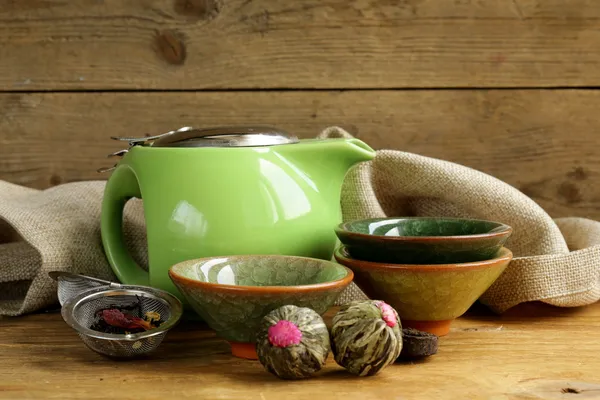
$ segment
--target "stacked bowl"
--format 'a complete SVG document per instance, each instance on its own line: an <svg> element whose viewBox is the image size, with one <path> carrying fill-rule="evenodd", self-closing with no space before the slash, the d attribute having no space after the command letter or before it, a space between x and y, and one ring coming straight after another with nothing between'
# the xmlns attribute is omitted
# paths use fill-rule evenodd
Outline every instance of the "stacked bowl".
<svg viewBox="0 0 600 400"><path fill-rule="evenodd" d="M500 276L512 260L513 254L504 245L512 233L512 227L499 222L473 219L420 217L376 218L350 221L338 225L335 230L342 244L335 252L335 260L354 272L354 282L371 299L383 300L395 308L401 318L403 327L410 327L442 336L449 332L452 321L465 313Z"/></svg>

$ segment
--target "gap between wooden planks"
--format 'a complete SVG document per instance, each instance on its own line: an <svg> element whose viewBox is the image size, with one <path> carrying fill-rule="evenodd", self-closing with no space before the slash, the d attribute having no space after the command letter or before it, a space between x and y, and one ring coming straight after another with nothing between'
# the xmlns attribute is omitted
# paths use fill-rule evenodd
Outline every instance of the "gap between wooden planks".
<svg viewBox="0 0 600 400"><path fill-rule="evenodd" d="M422 362L397 364L389 367L375 377L359 378L349 375L330 358L324 369L313 379L302 381L282 381L267 373L258 362L233 358L229 354L229 346L203 325L184 321L170 333L154 355L148 359L128 362L114 362L97 355L85 347L74 331L64 323L58 313L41 314L0 320L0 399L28 398L87 399L149 399L178 398L275 400L284 395L297 400L318 398L351 400L398 399L600 399L600 361L597 355L600 350L600 304L571 309L554 308L540 303L519 305L501 316L491 314L481 306L474 306L470 312L455 322L450 334L441 340L438 354ZM333 309L325 316L328 322L334 313Z"/></svg>
<svg viewBox="0 0 600 400"><path fill-rule="evenodd" d="M403 1L275 0L150 0L141 2L81 0L75 2L51 1L5 1L0 8L0 90L178 89L241 88L331 88L530 87L587 87L600 85L600 2L591 0L519 0Z"/></svg>
<svg viewBox="0 0 600 400"><path fill-rule="evenodd" d="M414 91L313 91L158 93L26 93L0 94L0 179L35 188L45 188L62 183L81 180L105 179L109 176L96 173L97 168L111 165L116 161L105 157L120 148L123 144L110 140L110 136L142 136L147 133L154 134L188 125L203 127L236 124L273 124L305 138L314 137L326 126L339 125L377 149L388 148L439 158L469 166L490 174L516 187L532 198L554 217L576 216L600 219L600 186L593 184L600 178L600 160L597 156L599 90L420 90Z"/></svg>

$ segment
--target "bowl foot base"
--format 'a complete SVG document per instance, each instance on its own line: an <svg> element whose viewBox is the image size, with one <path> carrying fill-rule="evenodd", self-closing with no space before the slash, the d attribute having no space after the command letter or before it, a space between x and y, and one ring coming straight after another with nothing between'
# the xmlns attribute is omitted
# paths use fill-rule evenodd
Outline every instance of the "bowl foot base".
<svg viewBox="0 0 600 400"><path fill-rule="evenodd" d="M239 358L254 360L257 360L258 358L256 351L255 345L254 343L250 343L234 342L230 341L231 351L232 355Z"/></svg>
<svg viewBox="0 0 600 400"><path fill-rule="evenodd" d="M402 328L411 328L430 333L434 334L438 336L444 336L448 334L453 320L435 321L421 321L405 320L401 320Z"/></svg>

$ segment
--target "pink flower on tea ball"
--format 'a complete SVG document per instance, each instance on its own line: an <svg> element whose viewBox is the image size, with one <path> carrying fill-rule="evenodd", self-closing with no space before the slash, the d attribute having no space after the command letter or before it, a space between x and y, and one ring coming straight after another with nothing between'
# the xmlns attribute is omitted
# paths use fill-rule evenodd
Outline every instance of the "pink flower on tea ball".
<svg viewBox="0 0 600 400"><path fill-rule="evenodd" d="M286 347L292 345L296 345L300 343L302 338L302 333L298 327L293 323L289 321L285 320L280 320L275 324L268 328L268 338L270 342L273 346L282 347Z"/></svg>
<svg viewBox="0 0 600 400"><path fill-rule="evenodd" d="M397 322L396 314L395 313L392 307L386 303L382 301L380 301L377 305L378 307L381 311L383 320L386 322L387 326L392 327L396 326Z"/></svg>

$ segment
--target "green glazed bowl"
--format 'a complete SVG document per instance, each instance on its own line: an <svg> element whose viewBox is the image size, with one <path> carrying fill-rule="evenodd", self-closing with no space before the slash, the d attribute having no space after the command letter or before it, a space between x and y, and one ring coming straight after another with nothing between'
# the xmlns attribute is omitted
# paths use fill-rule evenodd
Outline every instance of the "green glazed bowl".
<svg viewBox="0 0 600 400"><path fill-rule="evenodd" d="M255 344L255 334L262 318L271 311L283 305L293 305L310 308L322 315L333 305L342 291L352 282L354 274L351 270L335 262L306 257L275 255L241 255L235 256L201 258L178 263L170 268L169 273L170 278L186 299L190 305L218 335L230 342L233 356L252 359L256 359Z"/></svg>
<svg viewBox="0 0 600 400"><path fill-rule="evenodd" d="M354 258L367 261L408 264L440 264L479 261L493 258L504 245L512 233L512 227L498 222L471 219L425 217L407 217L403 218L378 218L357 220L339 224L335 229L336 235L345 246L349 254Z"/></svg>
<svg viewBox="0 0 600 400"><path fill-rule="evenodd" d="M336 250L334 259L354 271L354 282L371 299L383 300L396 309L404 327L410 327L442 336L448 333L453 320L464 314L483 293L497 280L507 267L514 256L508 248L502 248L496 257L489 260L458 264L426 265L379 263L363 261L351 258L343 246Z"/></svg>

